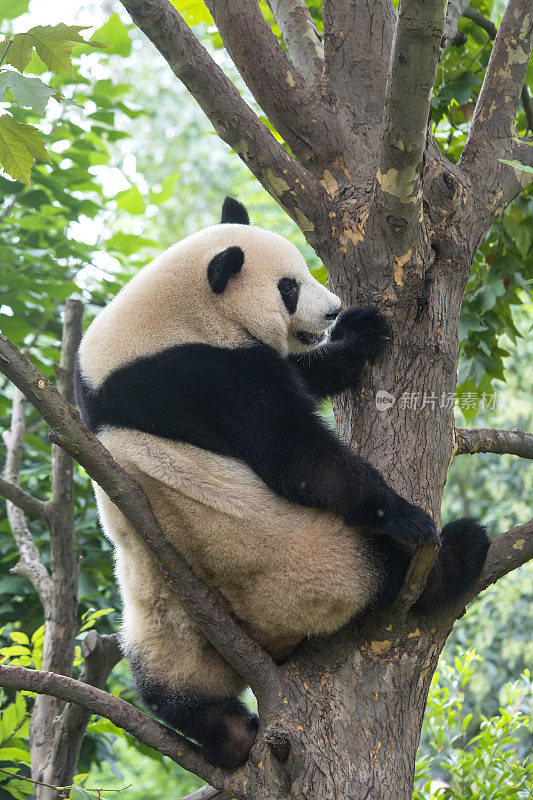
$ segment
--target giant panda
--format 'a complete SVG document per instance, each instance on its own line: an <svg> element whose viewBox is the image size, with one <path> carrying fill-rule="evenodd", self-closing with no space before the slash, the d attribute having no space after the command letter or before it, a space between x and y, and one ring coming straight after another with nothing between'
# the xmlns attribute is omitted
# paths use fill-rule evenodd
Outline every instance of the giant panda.
<svg viewBox="0 0 533 800"><path fill-rule="evenodd" d="M319 401L355 385L368 360L380 356L391 333L386 319L373 307L349 307L341 313L341 300L313 278L297 248L279 235L249 224L248 212L234 198L225 199L221 221L174 245L141 270L93 321L80 344L76 373L76 397L85 421L114 457L142 486L165 533L200 578L221 593L234 615L274 658L281 660L305 637L334 631L369 607L389 603L400 588L413 547L436 536L432 517L396 494L376 469L344 444L316 413ZM103 491L95 486L101 524L116 550L116 572L123 600L122 640L142 701L162 720L199 744L209 762L230 769L246 761L259 721L239 699L245 687L241 678L201 633L168 586L143 541ZM442 532L442 549L419 605L422 609L464 593L481 569L487 548L486 532L475 520L466 519L447 525Z"/></svg>

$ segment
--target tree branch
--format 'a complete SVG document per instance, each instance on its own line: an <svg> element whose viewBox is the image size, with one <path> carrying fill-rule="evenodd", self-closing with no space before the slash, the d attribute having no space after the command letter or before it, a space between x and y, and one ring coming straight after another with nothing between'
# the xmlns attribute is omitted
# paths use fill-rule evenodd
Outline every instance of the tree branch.
<svg viewBox="0 0 533 800"><path fill-rule="evenodd" d="M456 455L465 454L483 453L510 454L533 460L533 434L517 429L510 430L488 429L455 429Z"/></svg>
<svg viewBox="0 0 533 800"><path fill-rule="evenodd" d="M533 518L527 522L497 536L491 543L481 575L466 599L462 601L463 606L474 598L486 588L507 574L521 566L533 558Z"/></svg>
<svg viewBox="0 0 533 800"><path fill-rule="evenodd" d="M497 33L481 91L476 106L468 138L459 163L466 173L479 176L480 167L492 172L489 186L485 187L484 196L492 193L498 185L498 204L493 211L497 214L502 203L506 205L523 187L514 178L508 167L506 172L499 159L508 158L515 130L516 117L533 41L533 15L530 0L509 0Z"/></svg>
<svg viewBox="0 0 533 800"><path fill-rule="evenodd" d="M11 428L4 435L7 450L4 474L5 478L0 485L0 491L7 499L6 506L8 521L21 559L12 571L25 577L32 583L46 612L50 605L52 593L52 583L48 571L42 562L25 518L24 511L31 513L39 511L35 516L46 519L49 511L43 512L47 505L18 488L25 428L26 397L19 391L15 389L12 405ZM23 495L25 508L21 502Z"/></svg>
<svg viewBox="0 0 533 800"><path fill-rule="evenodd" d="M291 60L295 67L309 83L314 84L321 78L324 64L324 51L323 44L313 19L306 4L305 0L268 0L268 4L278 25Z"/></svg>
<svg viewBox="0 0 533 800"><path fill-rule="evenodd" d="M184 800L231 800L232 795L221 791L212 786L206 785L186 796L180 799Z"/></svg>
<svg viewBox="0 0 533 800"><path fill-rule="evenodd" d="M493 22L485 17L479 10L468 6L463 12L463 16L482 28L493 41L496 37L497 33L497 29ZM521 101L524 111L526 119L526 131L533 131L533 103L526 83L524 84L521 93Z"/></svg>
<svg viewBox="0 0 533 800"><path fill-rule="evenodd" d="M47 521L49 514L49 507L47 503L36 498L16 485L11 483L0 477L0 495L24 512L35 518L43 521Z"/></svg>
<svg viewBox="0 0 533 800"><path fill-rule="evenodd" d="M115 462L110 454L90 432L74 407L67 403L45 376L4 336L0 333L0 370L22 391L51 427L50 438L76 459L102 488L137 531L151 552L170 585L202 632L251 687L260 704L273 704L277 702L281 684L280 673L272 658L255 642L223 607L215 595L193 572L174 548L167 542L144 493L136 481Z"/></svg>
<svg viewBox="0 0 533 800"><path fill-rule="evenodd" d="M324 0L324 34L325 68L324 73L326 85L339 99L349 102L354 111L358 124L381 125L384 96L396 15L391 0L370 3L356 2L352 0Z"/></svg>
<svg viewBox="0 0 533 800"><path fill-rule="evenodd" d="M227 50L238 70L260 106L290 146L292 151L305 163L313 157L317 145L323 146L327 144L327 130L323 127L324 109L317 103L311 88L302 75L289 60L263 16L256 0L204 0L211 13Z"/></svg>
<svg viewBox="0 0 533 800"><path fill-rule="evenodd" d="M0 665L0 685L7 688L30 691L54 697L66 702L78 704L93 714L97 714L106 718L147 745L153 748L187 770L193 772L208 781L226 785L228 774L208 763L203 757L199 747L169 728L153 719L122 699L69 677L45 671L28 669L22 667Z"/></svg>
<svg viewBox="0 0 533 800"><path fill-rule="evenodd" d="M314 226L310 219L316 219L316 208L327 204L327 195L319 182L290 156L244 101L235 87L199 42L179 14L167 0L123 0L123 4L139 27L159 50L175 74L184 84L199 104L219 135L240 157L265 188L295 221L311 242Z"/></svg>
<svg viewBox="0 0 533 800"><path fill-rule="evenodd" d="M421 185L431 99L436 73L445 18L446 0L400 0L399 10L390 62L385 105L385 128L381 146L380 165L377 175L377 203L392 219L390 223L395 230L403 230L406 235L417 225L422 217L422 196Z"/></svg>
<svg viewBox="0 0 533 800"><path fill-rule="evenodd" d="M70 784L75 773L83 738L92 712L79 705L68 703L56 723L51 759L51 763L55 765L53 772L56 783L61 786ZM100 635L93 629L88 632L81 646L84 662L79 681L102 690L113 668L123 657L115 635Z"/></svg>

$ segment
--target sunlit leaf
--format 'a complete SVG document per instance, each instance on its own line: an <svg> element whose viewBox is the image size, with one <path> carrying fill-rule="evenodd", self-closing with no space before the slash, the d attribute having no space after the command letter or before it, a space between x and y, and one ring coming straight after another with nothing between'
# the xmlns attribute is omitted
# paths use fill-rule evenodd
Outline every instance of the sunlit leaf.
<svg viewBox="0 0 533 800"><path fill-rule="evenodd" d="M6 113L0 116L0 163L6 172L14 178L19 179L30 185L31 170L36 158L50 163L50 159L39 133L34 127L26 124L19 123Z"/></svg>

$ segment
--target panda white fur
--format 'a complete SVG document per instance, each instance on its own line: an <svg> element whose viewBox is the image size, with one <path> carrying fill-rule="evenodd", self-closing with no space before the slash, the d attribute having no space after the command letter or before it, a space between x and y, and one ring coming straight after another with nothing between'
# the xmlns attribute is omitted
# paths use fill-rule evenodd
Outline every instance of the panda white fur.
<svg viewBox="0 0 533 800"><path fill-rule="evenodd" d="M133 278L91 324L79 349L75 394L86 422L112 454L142 485L166 534L199 576L222 593L234 614L275 658L282 659L306 636L333 631L372 604L388 603L399 589L414 545L435 535L430 515L398 496L375 469L352 452L320 420L315 410L320 399L353 386L368 359L380 355L390 334L388 324L375 308L349 308L339 315L341 301L313 278L298 250L282 237L250 224L244 207L229 197L223 205L222 223L198 232L167 250ZM257 720L238 699L244 683L194 625L166 583L142 541L103 491L95 487L102 526L116 548L116 571L124 604L122 638L142 700L164 721L201 744L209 761L230 769L245 760L256 735ZM488 543L483 527L468 518L443 528L443 547L420 605L461 595L481 569ZM325 344L324 332L338 318Z"/></svg>

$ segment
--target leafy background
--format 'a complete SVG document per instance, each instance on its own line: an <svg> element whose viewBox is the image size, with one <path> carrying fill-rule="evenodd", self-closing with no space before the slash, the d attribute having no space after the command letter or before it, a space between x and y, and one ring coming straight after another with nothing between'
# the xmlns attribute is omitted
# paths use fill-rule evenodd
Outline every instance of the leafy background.
<svg viewBox="0 0 533 800"><path fill-rule="evenodd" d="M1 58L12 32L16 34L0 66L0 329L19 346L28 348L33 361L51 377L57 360L63 303L69 295L81 296L86 306L85 324L145 262L165 246L218 219L222 197L229 193L242 199L256 223L285 235L301 249L315 275L325 281L325 271L299 231L212 130L198 107L116 3L58 2L52 10L26 0L0 0ZM482 797L527 798L531 792L530 768L522 762L533 743L530 721L531 684L525 670L533 661L531 629L531 565L503 579L475 602L448 642L428 707L419 757L416 798L430 798L442 780L448 797L479 797L479 776L483 774ZM533 429L532 370L533 193L530 189L510 206L480 245L466 292L461 321L461 358L458 392L491 397L490 407L457 409L457 424ZM128 788L121 794L129 799L180 797L202 783L104 720L94 717L82 749L77 782L85 787ZM477 455L458 458L450 469L443 509L445 519L473 513L483 519L492 535L530 517L533 476L527 462L508 456ZM440 62L431 124L440 146L453 161L459 158L492 43L485 32L464 18L459 25L468 38L464 46L448 48ZM75 473L77 534L81 559L80 580L80 641L91 626L110 633L119 626L120 602L113 579L111 547L99 531L90 481L80 467ZM18 559L4 512L0 506L0 621L3 626L1 658L25 665L39 665L42 632L41 608L29 582L8 572ZM28 721L32 695L1 693L0 768L18 776L29 775ZM46 427L30 408L21 485L44 499L50 490L50 451ZM222 48L221 41L201 1L174 3L251 103L251 98ZM137 702L127 664L121 663L112 674L109 689L130 702ZM0 771L0 799L31 795L31 784ZM0 378L0 430L9 426L10 386ZM474 0L473 5L497 24L503 9L501 0ZM40 522L29 521L36 541L47 561L47 537ZM320 5L309 3L320 30ZM526 119L520 111L517 131L525 133ZM265 3L262 11L278 33ZM88 797L80 787L71 797Z"/></svg>

